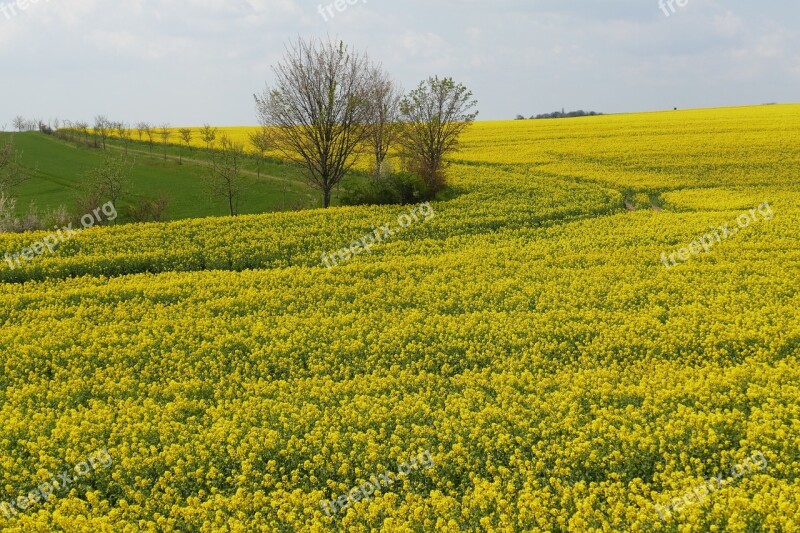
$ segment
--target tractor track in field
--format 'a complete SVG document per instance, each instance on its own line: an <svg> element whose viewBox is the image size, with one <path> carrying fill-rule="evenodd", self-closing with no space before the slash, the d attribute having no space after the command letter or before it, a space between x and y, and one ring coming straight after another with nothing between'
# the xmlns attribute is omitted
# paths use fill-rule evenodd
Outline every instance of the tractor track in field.
<svg viewBox="0 0 800 533"><path fill-rule="evenodd" d="M166 158L159 156L155 156L148 151L128 148L127 152L146 156L149 158L157 160L168 160L182 162L189 162L196 165L208 168L212 165L207 161L182 156L178 157L167 155ZM293 185L298 185L298 181L290 178L281 177L257 172L250 170L244 169L239 172L260 179L265 179L271 181L281 182ZM113 145L107 145L108 147L121 152L126 150L124 148ZM313 196L309 193L304 193L308 198L313 199Z"/></svg>

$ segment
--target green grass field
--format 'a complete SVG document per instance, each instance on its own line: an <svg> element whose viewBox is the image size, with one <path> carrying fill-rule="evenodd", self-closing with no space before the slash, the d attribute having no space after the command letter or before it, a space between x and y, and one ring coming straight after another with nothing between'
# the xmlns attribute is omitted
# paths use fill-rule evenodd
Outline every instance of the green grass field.
<svg viewBox="0 0 800 533"><path fill-rule="evenodd" d="M167 196L169 202L165 215L165 220L172 220L227 215L226 200L210 196L204 177L208 172L206 165L210 154L205 150L168 145L166 161L162 145L154 146L151 153L148 144L134 141L129 145L128 156L130 167L128 192L122 198L118 208L123 209L140 199ZM15 147L22 153L21 162L31 177L14 191L18 213L26 212L32 201L42 212L62 205L74 215L76 199L91 169L101 166L105 156L123 156L124 151L119 141L111 140L108 144L106 151L68 142L40 133L0 133L0 141L11 137ZM320 207L321 195L304 180L302 168L270 159L260 165L261 176L257 176L257 161L249 159L245 165L245 189L240 202L240 214L252 214ZM184 157L181 165L178 160L180 153Z"/></svg>

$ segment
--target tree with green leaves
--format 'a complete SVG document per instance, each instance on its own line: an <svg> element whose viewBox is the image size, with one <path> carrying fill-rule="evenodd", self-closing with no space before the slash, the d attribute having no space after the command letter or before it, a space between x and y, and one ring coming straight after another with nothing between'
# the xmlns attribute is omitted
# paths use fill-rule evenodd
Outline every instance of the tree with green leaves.
<svg viewBox="0 0 800 533"><path fill-rule="evenodd" d="M90 213L94 209L108 201L116 206L123 195L128 192L129 178L129 167L123 159L116 157L106 157L100 167L93 169L89 172L89 178L84 188L83 195L78 199L80 212Z"/></svg>
<svg viewBox="0 0 800 533"><path fill-rule="evenodd" d="M478 114L474 108L478 105L472 94L463 84L457 83L451 78L440 78L436 76L420 83L418 87L403 97L400 103L400 117L403 125L399 140L406 156L431 190L435 192L442 189L446 184L443 172L444 158L458 149L460 136L467 127L473 123Z"/></svg>
<svg viewBox="0 0 800 533"><path fill-rule="evenodd" d="M216 139L218 131L217 127L212 127L208 124L204 124L204 126L200 130L200 136L206 145L206 149L210 151Z"/></svg>

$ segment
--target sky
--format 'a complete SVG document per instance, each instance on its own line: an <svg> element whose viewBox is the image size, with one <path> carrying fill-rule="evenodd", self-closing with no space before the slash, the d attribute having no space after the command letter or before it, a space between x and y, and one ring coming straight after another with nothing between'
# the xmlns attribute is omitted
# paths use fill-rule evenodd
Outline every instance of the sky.
<svg viewBox="0 0 800 533"><path fill-rule="evenodd" d="M0 128L10 129L13 117L20 115L30 119L88 121L101 114L114 121L195 126L205 123L221 126L257 124L252 94L262 92L272 79L271 66L281 60L287 43L302 37L339 39L381 63L407 91L431 75L449 76L466 85L479 101L480 120L512 119L518 114L526 116L563 109L614 113L800 101L800 2L787 0L606 0L338 0L211 0L0 0Z"/></svg>

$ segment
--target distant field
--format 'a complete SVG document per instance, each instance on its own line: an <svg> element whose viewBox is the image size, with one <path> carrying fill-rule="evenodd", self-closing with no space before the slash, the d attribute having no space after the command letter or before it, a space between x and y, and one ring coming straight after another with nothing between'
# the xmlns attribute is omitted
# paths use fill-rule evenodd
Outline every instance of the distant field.
<svg viewBox="0 0 800 533"><path fill-rule="evenodd" d="M90 229L14 270L0 259L0 463L4 471L1 504L104 447L114 462L57 494L57 499L0 521L9 531L446 531L800 532L800 107L794 105L475 124L449 170L453 199L433 203L405 229L412 206L361 206ZM395 234L329 270L323 258L388 224ZM371 493L367 481L427 452L431 461ZM0 235L0 258L47 235ZM196 184L176 171L177 191L197 191ZM64 147L65 164L82 170L74 148ZM53 198L73 183L53 176ZM348 505L335 514L325 502L342 497ZM699 239L716 234L708 250L700 249ZM51 140L21 136L34 147ZM665 265L667 254L687 257Z"/></svg>

